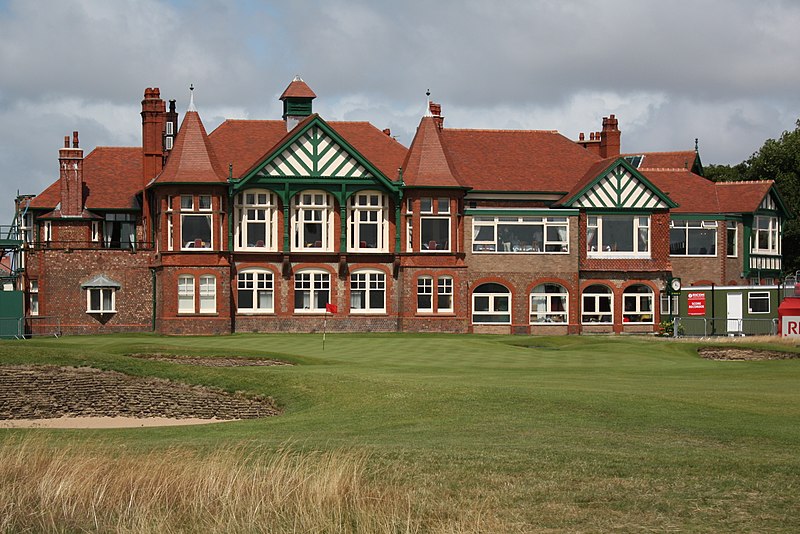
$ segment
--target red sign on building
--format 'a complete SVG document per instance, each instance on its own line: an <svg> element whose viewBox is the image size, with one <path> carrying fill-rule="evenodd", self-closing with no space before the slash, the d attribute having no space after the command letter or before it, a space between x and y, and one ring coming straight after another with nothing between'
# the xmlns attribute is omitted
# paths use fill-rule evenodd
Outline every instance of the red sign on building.
<svg viewBox="0 0 800 534"><path fill-rule="evenodd" d="M705 316L705 304L706 298L705 293L699 292L697 293L688 293L688 315L693 316Z"/></svg>

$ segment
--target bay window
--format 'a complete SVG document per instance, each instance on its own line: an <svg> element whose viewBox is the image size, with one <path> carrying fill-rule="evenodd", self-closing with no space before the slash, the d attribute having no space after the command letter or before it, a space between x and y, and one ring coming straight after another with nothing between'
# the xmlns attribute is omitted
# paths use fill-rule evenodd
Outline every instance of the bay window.
<svg viewBox="0 0 800 534"><path fill-rule="evenodd" d="M330 194L320 191L310 191L297 194L293 200L292 224L293 230L292 249L296 251L306 251L329 252L333 250L332 235L333 209L333 201Z"/></svg>
<svg viewBox="0 0 800 534"><path fill-rule="evenodd" d="M87 288L87 313L115 313L115 289L108 287L99 287L95 288Z"/></svg>
<svg viewBox="0 0 800 534"><path fill-rule="evenodd" d="M754 253L776 254L780 254L780 241L779 237L780 231L780 221L778 217L764 216L756 216L754 219L751 242L751 248Z"/></svg>
<svg viewBox="0 0 800 534"><path fill-rule="evenodd" d="M649 257L650 247L650 217L635 215L590 215L587 219L587 247L588 257Z"/></svg>
<svg viewBox="0 0 800 534"><path fill-rule="evenodd" d="M688 220L672 220L670 223L670 254L675 256L679 255L690 256L716 256L717 230L718 225L716 221Z"/></svg>
<svg viewBox="0 0 800 534"><path fill-rule="evenodd" d="M370 191L354 194L350 199L348 209L348 249L353 251L370 252L386 252L388 248L388 227L387 220L388 202L387 197L383 193Z"/></svg>
<svg viewBox="0 0 800 534"><path fill-rule="evenodd" d="M211 210L211 195L199 195L195 204L195 197L191 195L181 195L181 249L189 251L193 250L204 249L208 250L212 248L212 213L199 213Z"/></svg>
<svg viewBox="0 0 800 534"><path fill-rule="evenodd" d="M429 197L424 197L420 199L420 230L421 250L424 252L445 252L450 251L450 235L451 229L450 206L450 199L445 197L436 199Z"/></svg>
<svg viewBox="0 0 800 534"><path fill-rule="evenodd" d="M568 217L499 216L495 217L475 216L473 220L473 236L472 251L479 253L568 253Z"/></svg>
<svg viewBox="0 0 800 534"><path fill-rule="evenodd" d="M248 190L236 195L235 200L235 241L236 249L256 249L266 251L277 251L277 208L276 195L270 191L262 190Z"/></svg>

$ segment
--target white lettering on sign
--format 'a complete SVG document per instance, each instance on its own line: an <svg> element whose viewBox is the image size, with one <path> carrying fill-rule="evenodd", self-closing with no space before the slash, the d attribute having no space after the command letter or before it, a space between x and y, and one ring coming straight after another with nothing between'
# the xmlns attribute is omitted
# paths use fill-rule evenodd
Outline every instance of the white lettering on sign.
<svg viewBox="0 0 800 534"><path fill-rule="evenodd" d="M785 316L781 318L782 328L781 333L782 337L800 337L800 316Z"/></svg>

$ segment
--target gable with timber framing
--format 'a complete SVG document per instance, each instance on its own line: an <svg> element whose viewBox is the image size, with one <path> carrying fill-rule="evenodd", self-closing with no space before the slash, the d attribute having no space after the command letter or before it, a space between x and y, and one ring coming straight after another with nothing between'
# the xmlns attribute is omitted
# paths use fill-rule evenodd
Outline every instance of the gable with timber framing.
<svg viewBox="0 0 800 534"><path fill-rule="evenodd" d="M590 209L636 209L649 210L673 208L677 206L673 201L623 159L616 161L565 202L565 206Z"/></svg>

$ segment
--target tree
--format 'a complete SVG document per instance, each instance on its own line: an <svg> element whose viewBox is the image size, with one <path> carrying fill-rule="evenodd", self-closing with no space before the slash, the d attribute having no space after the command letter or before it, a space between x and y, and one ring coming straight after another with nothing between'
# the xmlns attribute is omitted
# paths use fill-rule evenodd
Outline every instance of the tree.
<svg viewBox="0 0 800 534"><path fill-rule="evenodd" d="M725 165L710 165L705 168L705 176L714 181L765 180L774 180L777 188L786 206L790 210L792 218L784 222L784 229L782 246L784 273L794 273L800 269L800 119L797 119L794 131L784 131L779 139L768 139L759 150L744 162L733 166Z"/></svg>

